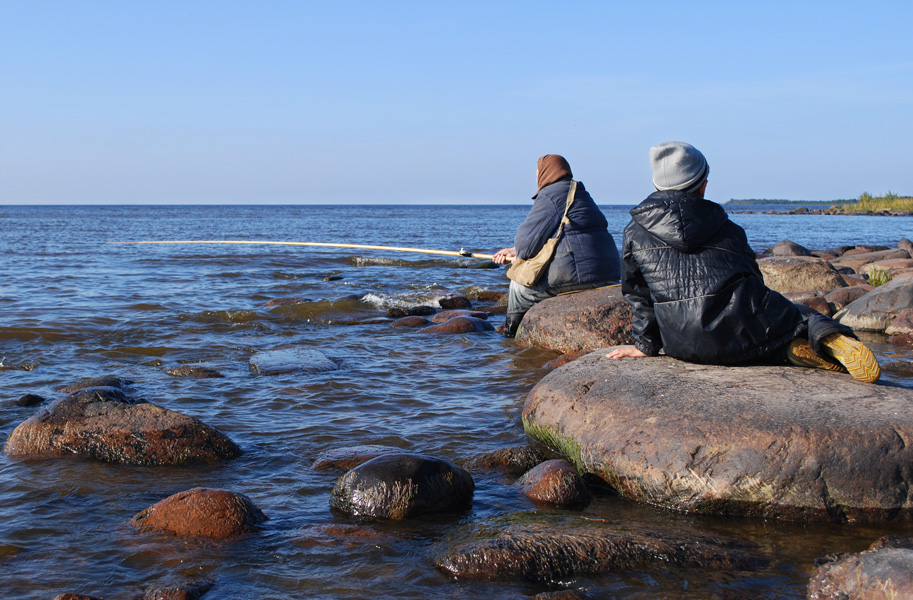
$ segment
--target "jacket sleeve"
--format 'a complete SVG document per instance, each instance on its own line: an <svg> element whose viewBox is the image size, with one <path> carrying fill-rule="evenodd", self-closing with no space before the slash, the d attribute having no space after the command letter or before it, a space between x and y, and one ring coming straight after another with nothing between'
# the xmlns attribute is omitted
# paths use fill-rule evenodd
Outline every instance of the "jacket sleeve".
<svg viewBox="0 0 913 600"><path fill-rule="evenodd" d="M540 193L525 220L517 229L514 246L519 258L528 259L536 255L542 248L547 240L556 230L563 214L564 207L562 204L562 213L558 212L549 195Z"/></svg>
<svg viewBox="0 0 913 600"><path fill-rule="evenodd" d="M623 247L622 272L622 292L625 298L632 306L632 330L635 347L648 356L657 356L662 348L662 343L659 328L655 317L652 299L645 279L634 257L629 231L625 231Z"/></svg>

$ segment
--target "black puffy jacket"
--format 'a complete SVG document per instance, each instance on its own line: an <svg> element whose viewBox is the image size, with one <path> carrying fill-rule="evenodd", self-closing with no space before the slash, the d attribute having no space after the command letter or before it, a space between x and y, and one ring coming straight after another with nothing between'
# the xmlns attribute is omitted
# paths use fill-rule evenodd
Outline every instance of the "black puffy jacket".
<svg viewBox="0 0 913 600"><path fill-rule="evenodd" d="M633 308L633 331L636 347L651 357L664 348L666 354L686 361L710 364L730 364L767 358L788 343L805 324L797 307L780 294L767 288L743 229L731 221L721 206L698 196L678 191L662 191L653 194L631 211L632 221L625 229L623 247L623 293Z"/></svg>
<svg viewBox="0 0 913 600"><path fill-rule="evenodd" d="M608 231L606 218L582 184L578 182L574 201L568 214L569 224L564 227L562 236L556 248L554 257L547 267L547 274L543 279L548 288L556 291L569 290L594 284L612 283L620 280L620 260L614 240ZM549 237L555 234L564 213L571 180L564 179L543 187L534 197L535 202L523 223L518 227L515 237L515 249L520 258L529 259L539 252Z"/></svg>

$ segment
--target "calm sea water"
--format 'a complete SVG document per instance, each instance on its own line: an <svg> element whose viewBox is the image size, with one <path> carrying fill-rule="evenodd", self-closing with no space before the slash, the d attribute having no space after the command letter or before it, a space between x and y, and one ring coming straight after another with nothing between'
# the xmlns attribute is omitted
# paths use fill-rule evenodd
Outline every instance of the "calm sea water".
<svg viewBox="0 0 913 600"><path fill-rule="evenodd" d="M280 240L403 246L489 253L509 244L529 206L0 207L0 359L0 434L3 438L38 409L14 405L27 392L53 398L60 387L87 377L111 374L135 380L138 394L152 402L196 417L228 434L246 450L242 457L222 465L190 468L133 467L67 459L0 460L0 594L4 599L49 598L66 591L112 598L139 598L147 586L178 580L211 579L215 585L205 598L421 598L434 597L527 598L546 588L522 582L451 581L434 567L432 557L443 540L461 524L535 508L498 475L476 474L476 496L470 512L375 526L377 537L344 538L326 534L321 527L348 522L329 513L328 497L339 473L310 470L311 461L323 451L364 444L381 444L444 457L458 464L479 453L525 442L519 415L527 392L545 373L541 366L556 354L520 347L494 333L446 336L416 335L378 320L389 307L436 303L444 294L507 290L504 271L484 261L391 252L273 246L109 245L109 241L212 239ZM753 520L697 518L633 505L617 498L602 497L583 512L596 518L691 527L755 540L773 560L770 568L753 574L682 572L660 565L642 572L624 572L560 583L592 598L803 598L814 558L833 551L859 551L884 532L911 530L906 524L877 527L779 524ZM127 522L134 513L167 496L197 486L223 488L246 494L271 518L262 532L227 543L200 543L134 532ZM913 218L733 214L757 251L786 238L815 249L858 243L892 245L913 231ZM341 367L333 372L256 377L248 362L256 352L293 346L319 349ZM226 376L219 379L173 378L164 369L184 364L212 366ZM619 244L628 207L603 207ZM897 352L876 335L869 340L882 358L898 358ZM293 306L266 308L268 301L291 296L310 300Z"/></svg>

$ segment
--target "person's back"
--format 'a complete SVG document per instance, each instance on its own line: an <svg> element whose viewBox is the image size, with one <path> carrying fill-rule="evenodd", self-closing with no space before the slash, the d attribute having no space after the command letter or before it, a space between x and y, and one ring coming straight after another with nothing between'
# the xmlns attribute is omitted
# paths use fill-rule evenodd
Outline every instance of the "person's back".
<svg viewBox="0 0 913 600"><path fill-rule="evenodd" d="M619 346L606 355L610 358L657 356L661 350L670 356L687 361L714 364L731 364L762 360L835 370L848 370L857 379L874 383L881 373L873 353L858 340L851 329L823 315L796 305L780 294L767 288L743 229L730 221L722 207L704 198L710 168L700 151L681 142L669 142L652 147L650 155L655 192L631 211L632 222L625 228L622 255L622 292L632 306L634 346Z"/></svg>

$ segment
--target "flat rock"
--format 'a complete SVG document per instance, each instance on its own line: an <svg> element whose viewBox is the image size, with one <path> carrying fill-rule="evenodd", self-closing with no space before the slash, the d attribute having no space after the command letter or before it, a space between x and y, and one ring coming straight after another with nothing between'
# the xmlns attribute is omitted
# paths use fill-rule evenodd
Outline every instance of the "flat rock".
<svg viewBox="0 0 913 600"><path fill-rule="evenodd" d="M329 371L337 369L337 365L321 352L313 349L297 347L269 350L257 353L249 359L250 372L262 376L268 376L298 372L318 372Z"/></svg>
<svg viewBox="0 0 913 600"><path fill-rule="evenodd" d="M913 279L906 278L891 281L880 286L844 307L844 309L834 315L835 319L855 330L883 332L888 328L899 314L913 307Z"/></svg>
<svg viewBox="0 0 913 600"><path fill-rule="evenodd" d="M545 461L546 457L537 449L528 445L515 446L484 453L473 457L466 465L470 470L489 471L501 471L514 477L519 477L537 465Z"/></svg>
<svg viewBox="0 0 913 600"><path fill-rule="evenodd" d="M593 473L630 500L696 513L755 516L788 520L879 521L913 517L913 390L893 386L858 383L846 374L789 366L726 367L691 364L664 357L610 360L602 349L551 372L530 391L523 412L524 426L529 436L567 457L580 473Z"/></svg>
<svg viewBox="0 0 913 600"><path fill-rule="evenodd" d="M257 506L245 495L218 489L195 488L175 494L137 513L131 520L131 525L141 531L162 531L181 537L224 539L255 531L267 518Z"/></svg>
<svg viewBox="0 0 913 600"><path fill-rule="evenodd" d="M810 578L807 593L808 600L899 600L913 598L913 539L887 536L875 542L869 550L861 553L832 555L816 561L816 569Z"/></svg>
<svg viewBox="0 0 913 600"><path fill-rule="evenodd" d="M588 351L608 346L633 343L631 332L632 314L630 305L622 297L620 285L563 295L541 301L532 307L524 317L516 337L517 344L523 346L535 346L565 353Z"/></svg>
<svg viewBox="0 0 913 600"><path fill-rule="evenodd" d="M768 288L781 293L788 292L813 291L819 290L828 291L847 285L841 276L828 261L814 257L773 257L758 259L758 264L763 276L765 284Z"/></svg>
<svg viewBox="0 0 913 600"><path fill-rule="evenodd" d="M172 368L166 369L166 374L173 377L181 377L202 379L203 378L223 378L224 375L215 369L205 366L180 365Z"/></svg>
<svg viewBox="0 0 913 600"><path fill-rule="evenodd" d="M912 257L907 250L900 248L891 249L875 251L862 251L862 252L851 250L846 252L842 256L832 260L833 265L839 265L848 266L859 272L866 265L870 263L883 260L900 259L908 259Z"/></svg>
<svg viewBox="0 0 913 600"><path fill-rule="evenodd" d="M150 403L133 401L118 388L97 387L82 389L54 401L45 408L16 427L10 435L4 448L5 453L12 456L63 456L74 455L108 462L149 465L181 465L193 463L213 463L241 455L240 447L220 432L196 419Z"/></svg>
<svg viewBox="0 0 913 600"><path fill-rule="evenodd" d="M514 580L519 578L541 583L564 581L576 577L623 571L642 571L660 566L664 569L670 567L736 570L752 570L767 564L756 545L740 540L669 527L657 528L630 522L616 523L564 516L551 518L526 513L497 518L466 526L451 537L434 559L436 565L451 577Z"/></svg>

